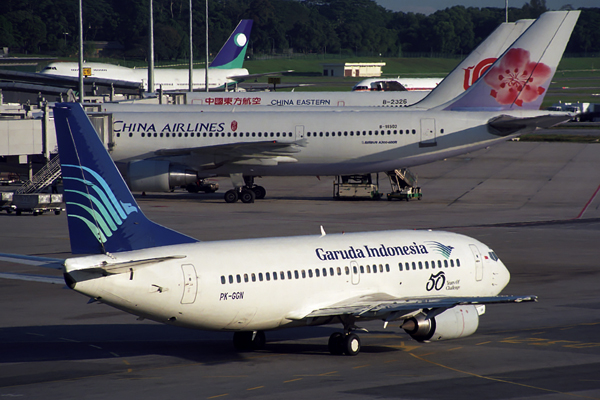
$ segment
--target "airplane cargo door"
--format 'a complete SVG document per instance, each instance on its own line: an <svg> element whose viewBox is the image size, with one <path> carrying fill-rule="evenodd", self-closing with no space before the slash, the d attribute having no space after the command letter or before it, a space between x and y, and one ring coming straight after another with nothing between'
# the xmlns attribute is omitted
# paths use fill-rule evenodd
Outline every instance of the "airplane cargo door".
<svg viewBox="0 0 600 400"><path fill-rule="evenodd" d="M435 124L435 119L428 118L426 119L421 119L420 125L421 135L421 140L419 144L420 147L429 147L437 145L436 141Z"/></svg>
<svg viewBox="0 0 600 400"><path fill-rule="evenodd" d="M181 304L190 304L194 303L197 295L197 282L198 278L194 266L190 264L183 264L182 267L184 283L183 288L183 293L181 301Z"/></svg>
<svg viewBox="0 0 600 400"><path fill-rule="evenodd" d="M360 271L357 262L353 261L350 263L351 275L351 280L353 285L356 285L360 283Z"/></svg>
<svg viewBox="0 0 600 400"><path fill-rule="evenodd" d="M469 245L473 254L475 263L475 277L476 281L481 281L483 277L483 265L481 255L478 249L475 245L471 244L472 245Z"/></svg>
<svg viewBox="0 0 600 400"><path fill-rule="evenodd" d="M295 140L299 140L304 138L304 127L303 125L299 125L295 127Z"/></svg>

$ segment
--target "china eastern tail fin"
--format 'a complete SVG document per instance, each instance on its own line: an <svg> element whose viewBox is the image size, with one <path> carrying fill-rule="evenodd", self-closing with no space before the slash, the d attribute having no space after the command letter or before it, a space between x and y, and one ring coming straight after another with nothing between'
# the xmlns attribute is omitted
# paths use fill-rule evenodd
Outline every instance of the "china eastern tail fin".
<svg viewBox="0 0 600 400"><path fill-rule="evenodd" d="M439 106L455 98L461 94L477 81L485 72L523 33L535 20L527 19L511 23L503 23L497 28L474 50L455 68L451 71L431 93L418 103L411 107L415 108L423 108L427 109Z"/></svg>
<svg viewBox="0 0 600 400"><path fill-rule="evenodd" d="M242 68L245 56L253 21L251 20L242 20L235 29L210 65L211 68L229 69L238 68Z"/></svg>
<svg viewBox="0 0 600 400"><path fill-rule="evenodd" d="M513 110L538 110L541 104L564 52L579 15L579 11L555 11L545 13L525 31L495 63L469 89L456 99L443 106L447 110L462 110L469 111L488 110L492 111Z"/></svg>
<svg viewBox="0 0 600 400"><path fill-rule="evenodd" d="M80 104L76 103L57 103L54 108L54 116L64 188L64 198L66 203L71 250L75 254L97 254L135 250L167 245L197 242L197 240L164 227L147 219L140 209Z"/></svg>

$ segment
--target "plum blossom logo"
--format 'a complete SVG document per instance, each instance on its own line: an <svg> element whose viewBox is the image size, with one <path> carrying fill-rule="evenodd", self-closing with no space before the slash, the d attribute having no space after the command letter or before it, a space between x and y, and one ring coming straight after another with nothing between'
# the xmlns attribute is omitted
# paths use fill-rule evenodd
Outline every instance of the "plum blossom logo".
<svg viewBox="0 0 600 400"><path fill-rule="evenodd" d="M484 77L484 81L492 88L490 95L495 98L499 104L505 105L513 103L520 107L525 103L532 102L545 92L546 88L540 87L551 77L552 72L550 67L542 63L538 63L530 61L530 52L520 48L515 48L508 51L504 57L500 60L500 64L490 69Z"/></svg>

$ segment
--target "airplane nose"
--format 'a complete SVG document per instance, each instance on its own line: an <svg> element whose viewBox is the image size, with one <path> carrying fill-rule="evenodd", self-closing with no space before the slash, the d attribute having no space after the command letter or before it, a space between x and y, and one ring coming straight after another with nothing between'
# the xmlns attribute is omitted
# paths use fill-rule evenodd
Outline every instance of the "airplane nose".
<svg viewBox="0 0 600 400"><path fill-rule="evenodd" d="M498 265L499 263L496 273L496 283L499 287L500 291L506 287L510 280L510 272L502 262L502 261L498 260Z"/></svg>

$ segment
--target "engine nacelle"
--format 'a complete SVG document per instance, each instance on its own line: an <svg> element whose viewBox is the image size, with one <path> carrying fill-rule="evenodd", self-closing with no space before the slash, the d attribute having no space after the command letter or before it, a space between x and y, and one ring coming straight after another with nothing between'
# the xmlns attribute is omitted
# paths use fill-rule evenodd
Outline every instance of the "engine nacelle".
<svg viewBox="0 0 600 400"><path fill-rule="evenodd" d="M149 191L166 192L175 187L194 183L198 180L196 171L191 170L182 165L172 165L169 161L155 160L140 160L127 163L126 181L132 191Z"/></svg>
<svg viewBox="0 0 600 400"><path fill-rule="evenodd" d="M421 342L454 339L471 335L478 329L479 316L485 312L485 305L465 305L451 308L428 320L424 314L419 314L406 320L401 327L414 339Z"/></svg>

